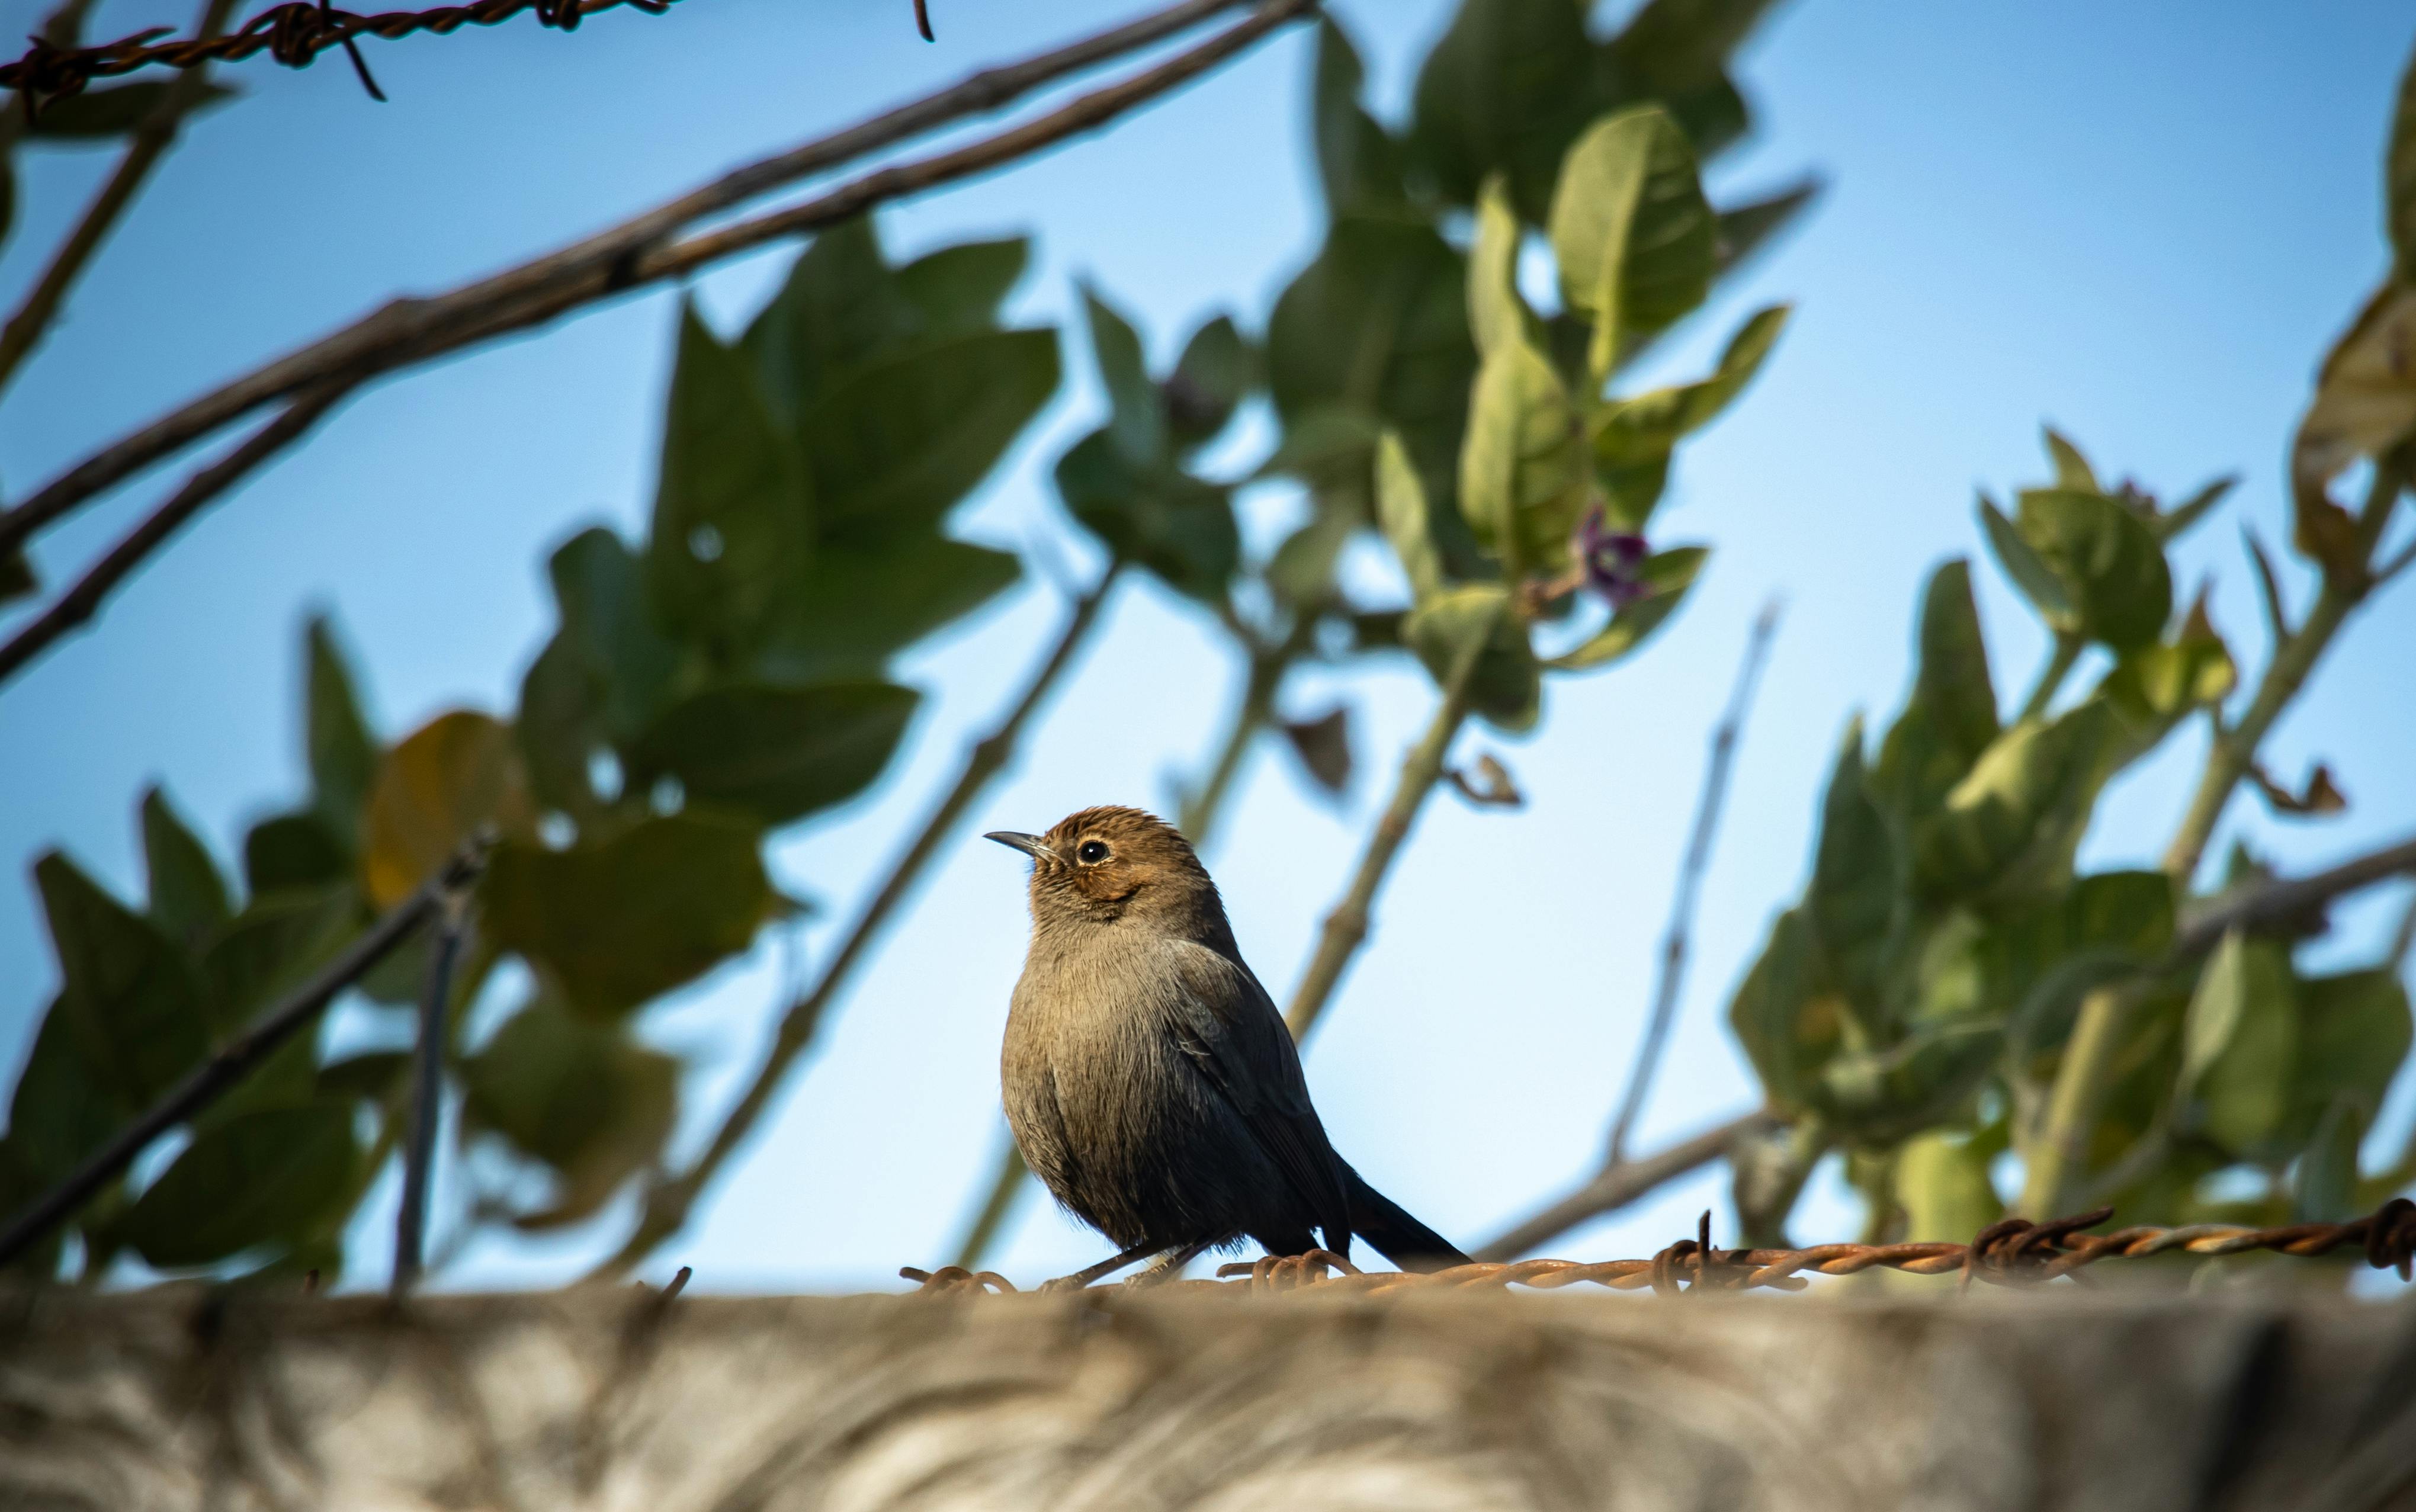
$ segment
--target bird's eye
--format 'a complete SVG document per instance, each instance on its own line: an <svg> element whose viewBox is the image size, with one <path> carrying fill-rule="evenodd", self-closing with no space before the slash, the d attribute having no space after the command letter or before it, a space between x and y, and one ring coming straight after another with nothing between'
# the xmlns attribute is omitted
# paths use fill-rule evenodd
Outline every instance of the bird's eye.
<svg viewBox="0 0 2416 1512"><path fill-rule="evenodd" d="M1084 864L1095 864L1106 859L1109 854L1109 847L1102 841L1092 839L1081 842L1077 851L1078 860Z"/></svg>

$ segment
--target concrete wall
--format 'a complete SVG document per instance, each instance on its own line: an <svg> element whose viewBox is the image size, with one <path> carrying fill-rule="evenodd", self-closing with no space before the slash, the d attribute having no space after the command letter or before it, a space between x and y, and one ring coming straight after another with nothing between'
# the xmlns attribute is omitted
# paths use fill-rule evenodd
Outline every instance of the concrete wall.
<svg viewBox="0 0 2416 1512"><path fill-rule="evenodd" d="M180 1289L129 1295L0 1296L0 1507L50 1509L486 1508L725 1512L827 1508L1713 1509L2337 1509L2416 1506L2416 1307L1979 1292L1960 1301L1456 1293L1374 1300L1315 1296L678 1298L666 1306L627 1291L421 1300L398 1312L372 1299L220 1297Z"/></svg>

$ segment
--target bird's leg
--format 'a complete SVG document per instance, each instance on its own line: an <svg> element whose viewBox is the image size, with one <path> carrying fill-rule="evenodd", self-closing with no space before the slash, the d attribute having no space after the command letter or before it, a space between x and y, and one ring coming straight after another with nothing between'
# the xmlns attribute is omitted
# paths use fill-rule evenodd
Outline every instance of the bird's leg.
<svg viewBox="0 0 2416 1512"><path fill-rule="evenodd" d="M1125 1279L1123 1283L1125 1287L1137 1289L1153 1286L1173 1278L1197 1256L1213 1247L1214 1241L1200 1241L1168 1250L1142 1271Z"/></svg>
<svg viewBox="0 0 2416 1512"><path fill-rule="evenodd" d="M1147 1258L1157 1252L1157 1247L1144 1242L1082 1270L1044 1282L1039 1290L1045 1293L1083 1289L1104 1277L1137 1261Z"/></svg>

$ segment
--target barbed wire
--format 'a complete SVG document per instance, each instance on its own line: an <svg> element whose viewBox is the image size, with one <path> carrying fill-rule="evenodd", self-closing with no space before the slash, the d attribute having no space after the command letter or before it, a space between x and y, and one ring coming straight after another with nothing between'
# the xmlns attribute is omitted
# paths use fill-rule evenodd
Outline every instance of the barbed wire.
<svg viewBox="0 0 2416 1512"><path fill-rule="evenodd" d="M95 79L114 77L155 66L186 70L211 62L239 62L263 52L288 68L303 68L330 48L344 47L371 95L384 99L355 44L363 36L391 40L421 32L446 35L465 25L493 26L532 9L542 26L573 32L586 16L627 5L651 15L663 14L676 0L481 0L421 10L366 15L336 8L325 0L288 0L266 9L233 30L217 35L161 40L173 28L152 28L108 43L65 49L37 36L23 56L0 67L0 86L23 92L32 111L43 101L79 93Z"/></svg>
<svg viewBox="0 0 2416 1512"><path fill-rule="evenodd" d="M1710 1244L1710 1213L1702 1215L1697 1237L1679 1241L1651 1258L1589 1263L1549 1259L1472 1263L1427 1273L1367 1272L1327 1249L1221 1266L1216 1279L1170 1280L1160 1290L1271 1293L1318 1287L1374 1294L1417 1290L1554 1289L1582 1283L1670 1294L1692 1291L1803 1290L1808 1283L1802 1272L1840 1277L1880 1266L1917 1275L1958 1275L1967 1289L1974 1279L2000 1286L2031 1284L2071 1276L2099 1262L2177 1253L2211 1257L2261 1250L2303 1257L2320 1256L2347 1247L2360 1247L2368 1264L2409 1279L2416 1262L2416 1202L2403 1196L2359 1220L2258 1229L2228 1224L2127 1228L2102 1234L2083 1232L2113 1216L2109 1207L2042 1223L2013 1217L1992 1224L1966 1243L1835 1244L1797 1249L1716 1248ZM932 1273L910 1267L899 1272L926 1295L1015 1293L1019 1289L999 1273L947 1266Z"/></svg>

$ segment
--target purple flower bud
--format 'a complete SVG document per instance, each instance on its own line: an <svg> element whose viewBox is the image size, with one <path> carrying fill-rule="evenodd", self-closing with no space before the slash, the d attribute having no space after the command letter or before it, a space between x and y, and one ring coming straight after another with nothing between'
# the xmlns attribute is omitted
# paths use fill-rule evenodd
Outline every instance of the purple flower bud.
<svg viewBox="0 0 2416 1512"><path fill-rule="evenodd" d="M1616 609L1627 606L1650 594L1640 570L1651 551L1643 536L1609 529L1602 507L1591 509L1578 528L1575 544L1588 584Z"/></svg>

